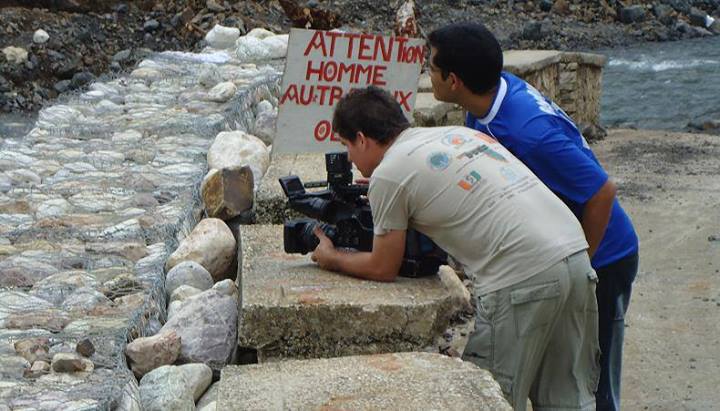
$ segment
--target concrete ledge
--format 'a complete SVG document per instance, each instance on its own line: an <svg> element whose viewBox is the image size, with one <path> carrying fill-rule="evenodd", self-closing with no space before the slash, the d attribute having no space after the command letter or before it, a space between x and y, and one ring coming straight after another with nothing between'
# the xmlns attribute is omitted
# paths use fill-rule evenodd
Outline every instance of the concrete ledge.
<svg viewBox="0 0 720 411"><path fill-rule="evenodd" d="M463 111L460 107L455 104L437 101L432 92L418 92L413 113L414 122L418 126L426 126L424 127L440 126L448 124L450 113ZM429 76L427 80L429 83Z"/></svg>
<svg viewBox="0 0 720 411"><path fill-rule="evenodd" d="M437 354L410 353L375 355L300 361L288 361L262 365L230 366L223 369L219 387L217 408L223 410L417 410L437 409L460 410L512 410L503 397L499 386L490 373L470 363Z"/></svg>
<svg viewBox="0 0 720 411"><path fill-rule="evenodd" d="M239 346L257 350L259 362L285 358L316 358L360 354L434 349L435 338L440 337L463 308L461 283L448 281L446 286L439 276L416 279L400 278L394 283L382 283L360 280L319 269L307 256L286 254L283 250L282 226L250 225L241 227L242 259L241 272L238 278L241 290L239 326Z"/></svg>

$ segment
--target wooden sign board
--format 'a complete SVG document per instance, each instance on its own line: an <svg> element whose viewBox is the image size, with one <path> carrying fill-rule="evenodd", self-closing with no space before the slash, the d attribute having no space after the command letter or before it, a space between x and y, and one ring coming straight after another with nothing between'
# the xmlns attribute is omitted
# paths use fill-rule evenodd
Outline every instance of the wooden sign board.
<svg viewBox="0 0 720 411"><path fill-rule="evenodd" d="M294 153L325 152L343 149L337 137L331 130L333 108L340 98L353 88L362 88L372 85L388 90L396 98L408 119L412 120L412 111L416 97L419 75L425 57L423 40L349 32L292 29L289 37L288 52L280 97L276 136L273 143L273 153Z"/></svg>

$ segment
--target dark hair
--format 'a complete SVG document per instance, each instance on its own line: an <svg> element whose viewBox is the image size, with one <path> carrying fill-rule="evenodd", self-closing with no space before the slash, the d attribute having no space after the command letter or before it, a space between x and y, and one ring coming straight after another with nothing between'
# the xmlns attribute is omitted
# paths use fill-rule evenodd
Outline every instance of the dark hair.
<svg viewBox="0 0 720 411"><path fill-rule="evenodd" d="M333 130L345 139L354 142L358 131L384 145L410 126L408 121L403 112L400 105L389 92L374 86L370 86L366 88L354 89L340 99L335 107L332 124Z"/></svg>
<svg viewBox="0 0 720 411"><path fill-rule="evenodd" d="M452 72L462 80L465 86L472 92L476 94L482 94L493 89L498 84L503 65L503 57L502 50L495 36L483 25L479 23L456 23L434 30L428 37L429 44L437 50L432 57L433 64L441 70L444 79Z"/></svg>

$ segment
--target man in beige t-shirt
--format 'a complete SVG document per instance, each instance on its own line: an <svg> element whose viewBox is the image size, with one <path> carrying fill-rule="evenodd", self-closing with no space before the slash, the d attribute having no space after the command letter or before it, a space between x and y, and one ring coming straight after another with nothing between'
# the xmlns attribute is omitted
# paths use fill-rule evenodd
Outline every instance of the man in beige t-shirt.
<svg viewBox="0 0 720 411"><path fill-rule="evenodd" d="M475 332L471 337L463 358L490 370L515 408L523 411L528 397L535 404L561 404L562 409L593 409L597 374L597 309L594 291L596 279L585 250L588 246L582 229L572 212L519 161L495 140L477 131L463 127L410 128L399 106L388 93L374 87L349 92L336 106L333 127L348 150L350 159L365 177L371 177L368 195L373 216L374 238L372 251L351 253L335 249L329 239L318 229L319 244L312 257L321 267L372 280L392 282L398 274L404 251L406 230L412 228L426 235L461 264L473 282L478 313Z"/></svg>

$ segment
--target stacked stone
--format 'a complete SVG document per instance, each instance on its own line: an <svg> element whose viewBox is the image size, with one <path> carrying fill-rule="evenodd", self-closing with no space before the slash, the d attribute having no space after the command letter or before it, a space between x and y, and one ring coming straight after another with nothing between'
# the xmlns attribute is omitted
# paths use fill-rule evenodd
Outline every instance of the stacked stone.
<svg viewBox="0 0 720 411"><path fill-rule="evenodd" d="M25 138L0 140L0 390L0 409L140 409L164 409L191 409L211 382L212 370L231 360L233 350L199 350L197 344L212 338L228 340L224 347L235 345L237 297L232 268L236 249L234 235L221 219L198 220L203 213L198 186L207 172L206 159L216 135L245 135L267 157L268 146L259 139L242 133L254 130L257 113L270 113L262 123L266 134L275 111L279 74L275 66L240 60L232 50L209 50L199 54L165 52L149 57L128 75L92 84L87 91L41 111L34 129ZM225 257L209 258L218 264L190 268L201 274L188 280L181 268L192 264L197 233L209 224L225 234L225 247L212 246ZM144 337L156 339L148 345L158 348L158 362L127 369L125 347L128 340L142 342ZM264 167L255 163L238 165L245 182L261 177ZM221 175L233 176L233 166L223 163L216 166ZM170 270L169 281L178 285L165 294L165 269ZM179 302L166 322L167 300ZM216 308L231 313L213 323ZM131 367L138 351L128 350ZM228 198L218 195L222 200L216 209L222 210ZM213 187L230 187L228 178ZM168 257L179 240L178 252ZM223 213L225 218L241 207Z"/></svg>

